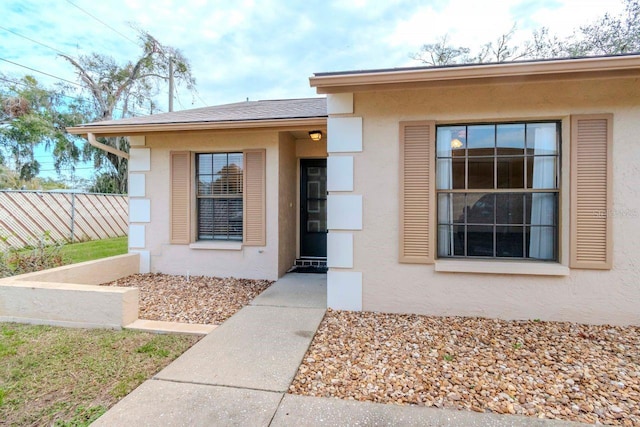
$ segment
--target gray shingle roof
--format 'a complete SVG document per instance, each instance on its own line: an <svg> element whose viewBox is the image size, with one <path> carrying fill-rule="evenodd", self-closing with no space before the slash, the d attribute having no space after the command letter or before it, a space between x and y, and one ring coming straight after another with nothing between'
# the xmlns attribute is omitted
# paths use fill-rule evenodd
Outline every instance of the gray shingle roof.
<svg viewBox="0 0 640 427"><path fill-rule="evenodd" d="M327 117L326 98L317 98L292 99L276 100L249 101L194 109L115 120L105 121L82 125L80 127L87 125L94 126L150 125L155 124L190 123L219 122L248 121Z"/></svg>

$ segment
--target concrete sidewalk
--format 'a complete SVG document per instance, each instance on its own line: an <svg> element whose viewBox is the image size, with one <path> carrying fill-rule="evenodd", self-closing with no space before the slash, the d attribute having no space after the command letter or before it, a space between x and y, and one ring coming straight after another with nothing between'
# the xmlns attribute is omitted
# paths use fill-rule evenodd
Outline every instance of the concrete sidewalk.
<svg viewBox="0 0 640 427"><path fill-rule="evenodd" d="M376 426L398 425L409 426L574 426L579 424L539 420L532 418L408 406L389 405L290 395L286 392L324 315L326 306L326 275L293 273L284 276L252 302L208 335L150 380L145 382L96 421L94 426L214 426L218 425L261 426L326 426L343 425Z"/></svg>

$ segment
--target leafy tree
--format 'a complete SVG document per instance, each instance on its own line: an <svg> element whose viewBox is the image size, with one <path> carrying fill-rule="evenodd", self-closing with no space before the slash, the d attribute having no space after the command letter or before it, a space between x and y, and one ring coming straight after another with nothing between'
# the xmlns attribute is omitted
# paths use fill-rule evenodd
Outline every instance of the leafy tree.
<svg viewBox="0 0 640 427"><path fill-rule="evenodd" d="M625 9L622 14L615 16L608 13L593 23L579 27L569 37L561 38L550 33L548 28L544 27L534 31L530 40L522 45L515 45L512 40L516 30L515 26L509 31L498 38L483 45L479 52L472 54L470 48L451 46L446 35L435 42L423 45L419 51L410 57L429 65L448 65L466 63L503 62L524 59L535 59L605 55L640 52L640 0L624 0Z"/></svg>
<svg viewBox="0 0 640 427"><path fill-rule="evenodd" d="M45 89L33 76L26 76L18 81L4 78L6 94L0 96L0 146L3 155L0 159L4 165L8 159L21 181L30 181L39 173L40 165L35 156L35 147L42 144L48 149L52 149L55 155L54 165L58 173L63 166L73 167L81 154L75 142L79 139L65 132L65 127L82 121L82 106L75 102L68 102L60 91Z"/></svg>
<svg viewBox="0 0 640 427"><path fill-rule="evenodd" d="M65 189L69 188L65 183L49 178L38 178L38 177L27 180L22 179L19 174L5 166L0 165L0 190L41 190L45 191L52 190Z"/></svg>
<svg viewBox="0 0 640 427"><path fill-rule="evenodd" d="M88 189L89 192L96 193L121 193L121 189L118 185L119 181L119 178L115 172L104 172L95 176L95 179L93 183Z"/></svg>
<svg viewBox="0 0 640 427"><path fill-rule="evenodd" d="M169 69L173 66L176 85L183 84L190 90L195 90L195 82L188 61L179 50L162 44L147 32L137 29L142 48L139 58L121 65L108 55L95 53L77 58L61 55L65 59L74 67L85 94L89 94L93 107L92 121L106 121L118 118L130 117L136 109L146 108L153 105L153 100L160 88L169 77ZM115 188L118 192L125 193L127 188L127 165L124 159L86 144L83 155L86 160L92 159L96 168L104 172L95 183L103 189ZM126 152L130 149L126 138L99 138L100 142ZM103 186L103 181L110 178L114 180L114 185Z"/></svg>

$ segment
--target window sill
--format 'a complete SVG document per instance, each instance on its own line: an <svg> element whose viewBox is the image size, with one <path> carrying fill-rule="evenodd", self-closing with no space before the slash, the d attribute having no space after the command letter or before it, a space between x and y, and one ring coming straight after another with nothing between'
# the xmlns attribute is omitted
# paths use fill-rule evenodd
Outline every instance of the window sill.
<svg viewBox="0 0 640 427"><path fill-rule="evenodd" d="M440 272L474 273L495 274L526 275L553 276L568 276L571 270L566 266L558 263L536 262L498 261L474 260L437 260L435 263L435 271Z"/></svg>
<svg viewBox="0 0 640 427"><path fill-rule="evenodd" d="M198 241L189 245L189 249L204 250L219 250L238 251L242 250L242 242L236 241Z"/></svg>

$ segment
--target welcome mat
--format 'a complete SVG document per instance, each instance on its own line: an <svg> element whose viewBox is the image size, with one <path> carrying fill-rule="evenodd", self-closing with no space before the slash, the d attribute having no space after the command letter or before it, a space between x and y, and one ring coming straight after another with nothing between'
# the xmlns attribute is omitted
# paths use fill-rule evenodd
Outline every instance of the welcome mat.
<svg viewBox="0 0 640 427"><path fill-rule="evenodd" d="M328 270L329 269L325 266L326 267L312 266L294 266L292 270L288 271L290 272L297 273L305 273L322 274L326 274Z"/></svg>

